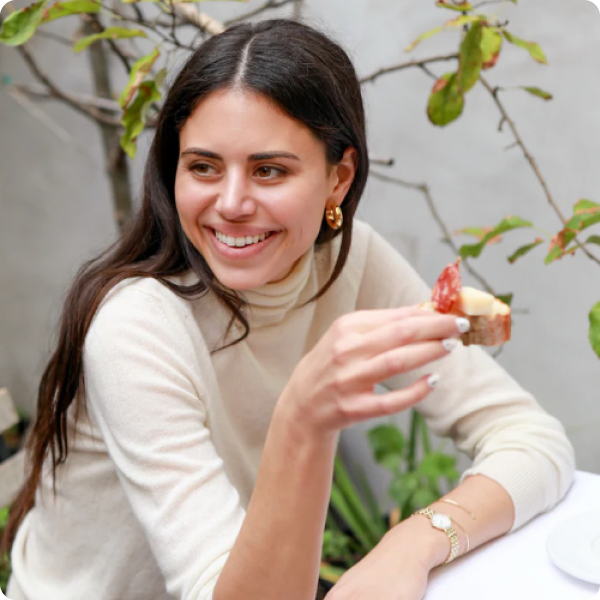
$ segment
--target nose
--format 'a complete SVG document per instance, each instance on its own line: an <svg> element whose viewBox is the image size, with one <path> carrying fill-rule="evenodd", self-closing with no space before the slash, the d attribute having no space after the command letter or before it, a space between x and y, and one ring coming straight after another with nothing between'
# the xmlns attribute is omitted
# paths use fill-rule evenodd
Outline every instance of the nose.
<svg viewBox="0 0 600 600"><path fill-rule="evenodd" d="M224 220L236 220L253 214L256 208L255 203L250 197L248 193L248 187L244 172L238 172L230 171L223 179L219 190L218 197L215 207Z"/></svg>

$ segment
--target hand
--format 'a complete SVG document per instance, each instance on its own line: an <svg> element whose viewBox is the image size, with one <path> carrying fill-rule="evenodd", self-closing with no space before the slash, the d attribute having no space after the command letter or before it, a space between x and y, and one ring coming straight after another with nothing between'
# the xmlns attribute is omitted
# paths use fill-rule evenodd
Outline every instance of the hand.
<svg viewBox="0 0 600 600"><path fill-rule="evenodd" d="M394 539L389 535L382 539L380 543L358 563L348 570L344 574L325 597L325 600L422 600L426 590L430 568L428 562L413 546L412 539L407 539L403 542L398 536Z"/></svg>
<svg viewBox="0 0 600 600"><path fill-rule="evenodd" d="M374 386L392 376L410 371L447 355L448 351L442 343L444 339L460 337L456 316L429 311L412 306L401 308L357 311L338 318L310 352L305 355L298 364L280 398L280 403L290 410L294 420L318 435L337 433L355 423L405 410L423 400L431 391L425 376L406 388L383 394L374 394ZM468 323L466 319L459 320Z"/></svg>

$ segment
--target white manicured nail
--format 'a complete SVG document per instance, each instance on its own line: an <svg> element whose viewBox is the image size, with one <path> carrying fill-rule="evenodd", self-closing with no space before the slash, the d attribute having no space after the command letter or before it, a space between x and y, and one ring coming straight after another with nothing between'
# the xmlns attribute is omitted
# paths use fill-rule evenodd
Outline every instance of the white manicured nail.
<svg viewBox="0 0 600 600"><path fill-rule="evenodd" d="M440 380L440 375L436 373L430 375L427 380L427 383L429 387L434 388L436 387Z"/></svg>
<svg viewBox="0 0 600 600"><path fill-rule="evenodd" d="M460 333L465 333L469 331L471 326L470 322L469 320L465 318L460 317L456 319L456 324L457 328Z"/></svg>
<svg viewBox="0 0 600 600"><path fill-rule="evenodd" d="M447 339L442 340L442 344L445 349L449 352L450 352L455 348L459 341L455 338L449 338Z"/></svg>

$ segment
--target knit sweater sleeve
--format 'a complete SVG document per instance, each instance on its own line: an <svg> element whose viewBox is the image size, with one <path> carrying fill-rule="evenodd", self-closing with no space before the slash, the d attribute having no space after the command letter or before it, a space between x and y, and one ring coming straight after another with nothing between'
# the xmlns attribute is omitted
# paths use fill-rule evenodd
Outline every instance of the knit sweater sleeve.
<svg viewBox="0 0 600 600"><path fill-rule="evenodd" d="M99 428L132 511L142 527L165 580L167 591L175 598L183 600L210 600L215 585L241 527L245 514L237 491L224 472L222 460L216 452L206 423L205 396L207 392L202 375L210 360L208 350L200 360L185 324L169 300L126 285L111 297L95 315L84 345L84 371L87 408L91 418Z"/></svg>
<svg viewBox="0 0 600 600"><path fill-rule="evenodd" d="M471 467L464 471L459 481L478 473L488 476L504 487L514 501L516 516L511 531L518 529L538 514L548 511L563 498L574 480L575 464L574 450L561 423L545 411L531 394L524 389L481 347L460 345L446 357L403 375L392 377L381 384L389 390L405 387L426 373L438 372L441 376L439 386L415 407L423 416L429 428L438 436L451 438L459 451L466 453L473 462ZM430 298L430 289L408 262L379 233L363 223L362 241L367 245L366 262L360 286L357 309L384 308L418 304Z"/></svg>

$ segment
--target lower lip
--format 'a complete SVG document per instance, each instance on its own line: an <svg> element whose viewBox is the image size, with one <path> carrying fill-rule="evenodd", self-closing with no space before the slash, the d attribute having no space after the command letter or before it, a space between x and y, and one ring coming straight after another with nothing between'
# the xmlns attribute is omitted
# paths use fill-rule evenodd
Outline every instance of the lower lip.
<svg viewBox="0 0 600 600"><path fill-rule="evenodd" d="M219 241L216 236L214 230L210 228L206 228L208 232L209 236L218 252L224 257L232 259L243 259L252 257L258 254L271 245L281 232L273 233L261 242L242 247L232 247Z"/></svg>

